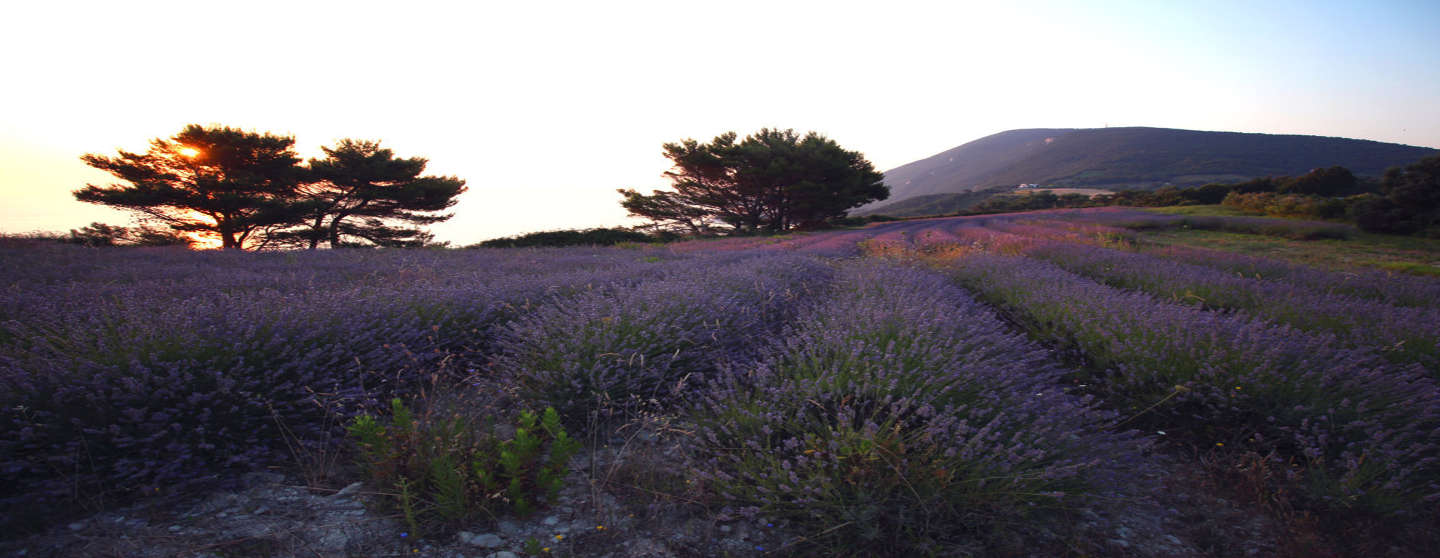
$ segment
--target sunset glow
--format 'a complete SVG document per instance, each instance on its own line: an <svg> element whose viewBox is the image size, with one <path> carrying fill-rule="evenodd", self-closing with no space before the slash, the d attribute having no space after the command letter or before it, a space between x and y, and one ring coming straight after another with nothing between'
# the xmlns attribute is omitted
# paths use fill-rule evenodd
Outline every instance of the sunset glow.
<svg viewBox="0 0 1440 558"><path fill-rule="evenodd" d="M182 155L186 157L192 158L197 156L201 153L199 150L188 146L184 146L177 150Z"/></svg>
<svg viewBox="0 0 1440 558"><path fill-rule="evenodd" d="M585 3L356 3L340 18L328 4L262 1L238 5L170 1L17 3L0 38L7 88L0 92L0 223L4 231L67 230L98 221L124 225L127 212L78 203L70 192L114 179L78 161L86 153L144 152L152 138L168 138L187 124L217 124L296 137L298 154L307 160L342 138L381 140L399 156L428 158L427 172L469 180L452 220L432 227L438 239L460 244L531 231L631 224L614 190L666 187L662 143L772 127L818 131L887 170L1008 129L1139 126L1346 137L1440 148L1440 38L1427 24L1440 20L1440 3L1403 0L1368 2L905 2ZM128 61L166 52L166 71L145 75ZM175 50L176 44L206 44L207 48Z"/></svg>

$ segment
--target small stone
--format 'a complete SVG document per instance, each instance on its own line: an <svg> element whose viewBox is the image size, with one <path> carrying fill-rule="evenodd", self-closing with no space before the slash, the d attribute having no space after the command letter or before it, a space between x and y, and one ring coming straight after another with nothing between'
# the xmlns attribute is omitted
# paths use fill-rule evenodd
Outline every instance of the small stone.
<svg viewBox="0 0 1440 558"><path fill-rule="evenodd" d="M333 495L336 498L344 497L358 492L362 487L362 482L355 482L348 485Z"/></svg>
<svg viewBox="0 0 1440 558"><path fill-rule="evenodd" d="M1163 538L1172 545L1177 546L1181 546L1182 542L1179 538L1173 535L1166 534Z"/></svg>
<svg viewBox="0 0 1440 558"><path fill-rule="evenodd" d="M73 522L68 525L68 528L73 531L79 531L85 528L85 522Z"/></svg>
<svg viewBox="0 0 1440 558"><path fill-rule="evenodd" d="M520 526L516 522L509 520L503 520L497 523L497 528L502 532L508 534L513 534L521 530Z"/></svg>
<svg viewBox="0 0 1440 558"><path fill-rule="evenodd" d="M1129 542L1122 539L1111 539L1107 541L1110 545L1120 548L1127 548L1130 546Z"/></svg>
<svg viewBox="0 0 1440 558"><path fill-rule="evenodd" d="M508 551L499 551L491 554L486 558L519 558L515 553Z"/></svg>
<svg viewBox="0 0 1440 558"><path fill-rule="evenodd" d="M172 533L181 531L182 527L178 525L173 525L167 528L167 530Z"/></svg>
<svg viewBox="0 0 1440 558"><path fill-rule="evenodd" d="M492 533L480 534L479 535L467 532L462 532L458 534L460 541L463 543L484 548L495 548L503 545L504 541L498 536Z"/></svg>
<svg viewBox="0 0 1440 558"><path fill-rule="evenodd" d="M546 517L542 522L545 526L553 526L559 524L559 517L551 515L553 516Z"/></svg>
<svg viewBox="0 0 1440 558"><path fill-rule="evenodd" d="M262 515L271 510L268 506L262 505L254 510L252 513L256 515Z"/></svg>
<svg viewBox="0 0 1440 558"><path fill-rule="evenodd" d="M647 538L641 538L630 542L627 546L626 553L631 556L668 556L672 554L668 548L662 543L653 539Z"/></svg>
<svg viewBox="0 0 1440 558"><path fill-rule="evenodd" d="M734 529L729 525L723 525L718 529L723 533L729 533Z"/></svg>
<svg viewBox="0 0 1440 558"><path fill-rule="evenodd" d="M351 516L361 516L365 515L365 510L361 509L357 509L355 510L351 510L345 513Z"/></svg>
<svg viewBox="0 0 1440 558"><path fill-rule="evenodd" d="M340 531L333 531L321 537L318 542L318 545L323 552L338 552L343 550L349 542L348 535Z"/></svg>

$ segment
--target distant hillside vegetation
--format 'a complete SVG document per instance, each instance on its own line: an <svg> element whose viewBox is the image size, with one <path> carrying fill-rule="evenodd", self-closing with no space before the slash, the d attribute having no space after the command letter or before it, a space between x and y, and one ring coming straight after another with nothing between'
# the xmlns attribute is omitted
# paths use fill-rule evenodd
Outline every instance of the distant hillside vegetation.
<svg viewBox="0 0 1440 558"><path fill-rule="evenodd" d="M882 214L897 217L910 217L955 214L975 206L995 195L1012 192L1014 187L993 187L979 190L951 193L930 194L914 196L896 202L877 205L878 211L869 211L865 208L851 212L852 215L861 216L876 214Z"/></svg>
<svg viewBox="0 0 1440 558"><path fill-rule="evenodd" d="M886 214L914 216L913 205L948 207L973 201L953 195L994 187L1037 184L1061 187L1089 187L1137 189L1236 182L1258 177L1303 174L1317 167L1343 166L1360 176L1377 176L1390 167L1408 164L1435 153L1435 149L1365 140L1312 136L1197 131L1157 128L1134 127L1095 129L1023 129L997 133L886 172L886 183L891 189L890 199L852 211L852 215Z"/></svg>

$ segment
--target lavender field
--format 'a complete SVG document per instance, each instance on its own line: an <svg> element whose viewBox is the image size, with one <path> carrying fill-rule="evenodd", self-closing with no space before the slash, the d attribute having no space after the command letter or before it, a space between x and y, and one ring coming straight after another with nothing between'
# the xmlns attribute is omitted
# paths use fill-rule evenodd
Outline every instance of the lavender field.
<svg viewBox="0 0 1440 558"><path fill-rule="evenodd" d="M780 237L742 237L623 248L411 250L232 253L155 249L99 249L13 241L0 244L0 502L7 533L26 533L53 521L159 494L208 489L249 470L294 467L299 454L355 452L345 427L362 414L382 415L395 397L418 409L432 403L486 428L517 410L553 408L585 454L644 425L664 424L680 450L665 455L621 454L636 494L682 503L712 521L747 521L772 528L781 544L753 552L808 555L1230 555L1223 534L1173 528L1164 546L1114 542L1159 506L1178 516L1153 524L1200 523L1167 503L1173 491L1220 491L1271 526L1261 547L1269 555L1425 555L1440 516L1440 280L1361 269L1330 269L1209 249L1146 244L1145 231L1182 227L1308 239L1346 234L1338 225L1248 218L1189 218L1107 208L883 223L866 228ZM468 512L457 524L492 522L494 517Z"/></svg>

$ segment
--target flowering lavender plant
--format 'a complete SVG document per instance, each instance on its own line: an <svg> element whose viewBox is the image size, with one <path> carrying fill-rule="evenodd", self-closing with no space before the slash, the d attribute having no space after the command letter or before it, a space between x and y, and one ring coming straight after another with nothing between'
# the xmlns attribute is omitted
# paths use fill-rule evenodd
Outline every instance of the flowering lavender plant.
<svg viewBox="0 0 1440 558"><path fill-rule="evenodd" d="M722 363L747 360L753 348L776 328L810 292L821 288L831 274L828 266L814 259L768 254L727 264L692 266L692 270L625 289L590 293L542 306L506 326L497 367L498 374L519 384L528 397L554 406L573 421L606 404L624 406L633 398L660 403L686 398L692 386L698 385Z"/></svg>
<svg viewBox="0 0 1440 558"><path fill-rule="evenodd" d="M693 468L711 491L738 512L783 519L824 548L891 553L977 544L987 530L1007 529L1007 518L1076 508L1115 492L1119 472L1139 465L1140 442L1107 429L1113 418L1060 388L1058 369L1039 346L1008 332L994 314L934 274L895 266L867 264L848 267L834 294L801 317L763 360L714 379L693 414L700 442Z"/></svg>
<svg viewBox="0 0 1440 558"><path fill-rule="evenodd" d="M1238 314L1208 311L1098 284L1035 259L981 255L958 260L948 269L952 276L989 299L1010 309L1038 338L1077 349L1091 363L1092 380L1116 407L1137 414L1137 423L1200 443L1245 447L1304 464L1316 505L1339 509L1356 507L1382 513L1417 513L1440 494L1440 391L1418 366L1393 365L1371 351L1347 347L1330 334L1312 334Z"/></svg>

